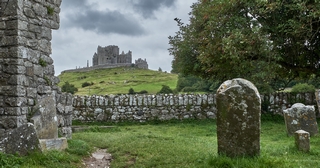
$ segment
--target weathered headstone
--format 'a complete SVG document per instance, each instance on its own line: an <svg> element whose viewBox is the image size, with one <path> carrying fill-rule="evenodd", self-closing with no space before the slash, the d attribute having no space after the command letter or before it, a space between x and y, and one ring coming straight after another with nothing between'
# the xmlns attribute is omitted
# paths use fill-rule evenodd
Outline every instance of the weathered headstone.
<svg viewBox="0 0 320 168"><path fill-rule="evenodd" d="M304 130L310 133L310 136L315 136L318 132L318 127L316 119L315 110L314 106L305 106L305 105L301 103L297 103L290 107L289 109L283 110L283 113L286 125L288 137L293 135L295 131L300 130Z"/></svg>
<svg viewBox="0 0 320 168"><path fill-rule="evenodd" d="M295 142L295 146L296 146L298 150L305 152L309 152L310 150L310 134L307 132L303 130L299 130L294 133Z"/></svg>
<svg viewBox="0 0 320 168"><path fill-rule="evenodd" d="M216 99L217 107L217 128L218 150L218 154L223 154L230 157L245 156L255 156L260 154L260 134L261 102L260 96L258 91L254 85L249 81L239 78L234 79L226 81L221 85L217 91Z"/></svg>
<svg viewBox="0 0 320 168"><path fill-rule="evenodd" d="M38 104L33 107L34 111L34 113L31 119L31 121L34 125L39 139L51 139L58 138L58 124L56 112L56 108L55 103L56 105L55 98L52 96L47 96L40 100Z"/></svg>

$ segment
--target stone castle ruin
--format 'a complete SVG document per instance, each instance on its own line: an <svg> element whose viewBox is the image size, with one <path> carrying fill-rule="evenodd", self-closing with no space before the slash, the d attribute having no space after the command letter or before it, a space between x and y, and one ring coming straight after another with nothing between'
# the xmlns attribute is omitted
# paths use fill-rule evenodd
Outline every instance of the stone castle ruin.
<svg viewBox="0 0 320 168"><path fill-rule="evenodd" d="M130 50L129 52L125 54L123 50L121 54L119 54L119 47L117 46L112 45L104 47L98 46L97 51L94 55L92 60L93 64L93 66L99 65L110 64L131 64L132 62L132 53Z"/></svg>
<svg viewBox="0 0 320 168"><path fill-rule="evenodd" d="M87 67L68 70L62 71L65 72L80 72L106 68L125 67L131 67L131 66L140 68L144 69L148 69L148 65L147 61L140 58L137 60L135 60L135 63L132 63L132 51L129 51L126 53L123 51L120 53L119 47L115 45L111 45L104 47L98 46L97 50L98 51L94 53L92 60L92 66L89 66L89 62L87 62Z"/></svg>
<svg viewBox="0 0 320 168"><path fill-rule="evenodd" d="M52 29L59 29L59 16L61 0L48 0L44 1L34 0L6 0L0 2L0 61L0 152L13 154L18 153L23 155L28 153L33 150L60 149L65 149L67 146L67 138L71 138L72 94L61 93L60 88L56 86L60 79L54 76L54 70L53 61L50 56L51 50ZM58 139L58 134L63 137Z"/></svg>
<svg viewBox="0 0 320 168"><path fill-rule="evenodd" d="M124 50L120 55L119 48L119 47L114 45L110 45L105 47L98 46L96 54L95 52L92 59L93 66L103 66L108 67L108 66L112 67L117 66L130 66L133 64L132 61L132 51L128 51L128 53L124 53ZM146 60L142 60L140 57L138 60L135 60L135 64L134 65L139 68L148 69L148 65Z"/></svg>

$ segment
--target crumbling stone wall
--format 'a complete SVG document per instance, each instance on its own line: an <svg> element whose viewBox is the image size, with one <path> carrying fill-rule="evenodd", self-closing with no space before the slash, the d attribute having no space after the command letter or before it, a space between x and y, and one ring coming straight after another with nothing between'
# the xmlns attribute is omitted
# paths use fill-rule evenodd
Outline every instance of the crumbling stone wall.
<svg viewBox="0 0 320 168"><path fill-rule="evenodd" d="M61 0L1 0L0 3L0 91L0 151L9 153L14 151L7 151L6 143L3 139L16 129L27 124L28 122L32 122L33 117L41 112L46 108L46 104L40 104L41 100L46 99L52 99L48 101L53 103L52 109L45 110L57 116L53 118L58 125L58 119L64 118L69 111L71 116L71 110L65 108L59 111L60 114L56 115L56 104L67 106L68 102L60 98L68 94L62 94L57 86L59 79L54 76L54 70L53 61L50 56L51 52L51 42L52 36L51 29L59 29L59 16ZM66 127L71 126L68 122L59 125Z"/></svg>

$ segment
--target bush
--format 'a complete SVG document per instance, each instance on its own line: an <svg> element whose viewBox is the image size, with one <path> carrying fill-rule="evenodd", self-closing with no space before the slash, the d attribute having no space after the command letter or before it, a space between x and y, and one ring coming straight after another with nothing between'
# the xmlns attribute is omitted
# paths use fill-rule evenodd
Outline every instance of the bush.
<svg viewBox="0 0 320 168"><path fill-rule="evenodd" d="M149 92L145 90L143 90L138 93L140 94L147 94Z"/></svg>
<svg viewBox="0 0 320 168"><path fill-rule="evenodd" d="M73 94L79 90L73 85L68 83L70 82L65 82L65 83L62 87L62 89L61 87L62 92L67 92Z"/></svg>
<svg viewBox="0 0 320 168"><path fill-rule="evenodd" d="M295 84L297 85L293 86L291 92L296 93L312 92L315 92L315 87L312 85L310 85L306 83L298 83L300 84Z"/></svg>
<svg viewBox="0 0 320 168"><path fill-rule="evenodd" d="M92 83L86 82L82 83L82 85L83 89L85 87L93 85L95 83L90 82Z"/></svg>
<svg viewBox="0 0 320 168"><path fill-rule="evenodd" d="M180 91L185 92L193 92L197 91L197 89L193 87L185 87Z"/></svg>
<svg viewBox="0 0 320 168"><path fill-rule="evenodd" d="M162 87L160 91L156 93L159 94L166 94L173 93L173 91L170 87L166 85L162 85Z"/></svg>

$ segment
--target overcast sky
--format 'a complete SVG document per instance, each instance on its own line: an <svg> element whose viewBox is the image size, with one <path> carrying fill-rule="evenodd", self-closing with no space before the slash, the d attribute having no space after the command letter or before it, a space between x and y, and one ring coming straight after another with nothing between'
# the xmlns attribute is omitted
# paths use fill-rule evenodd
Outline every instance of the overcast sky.
<svg viewBox="0 0 320 168"><path fill-rule="evenodd" d="M116 45L120 48L120 52L125 52L132 51L133 61L139 58L146 59L149 65L149 69L156 70L160 67L164 71L171 72L171 66L172 56L168 53L169 43L168 36L173 36L178 29L177 25L173 18L181 18L183 23L188 23L189 18L188 14L191 10L190 6L198 0L63 0L61 5L60 22L60 26L59 30L53 30L52 49L52 57L54 60L55 74L58 75L64 70L87 66L87 59L92 66L92 55L96 52L98 45L103 46Z"/></svg>

